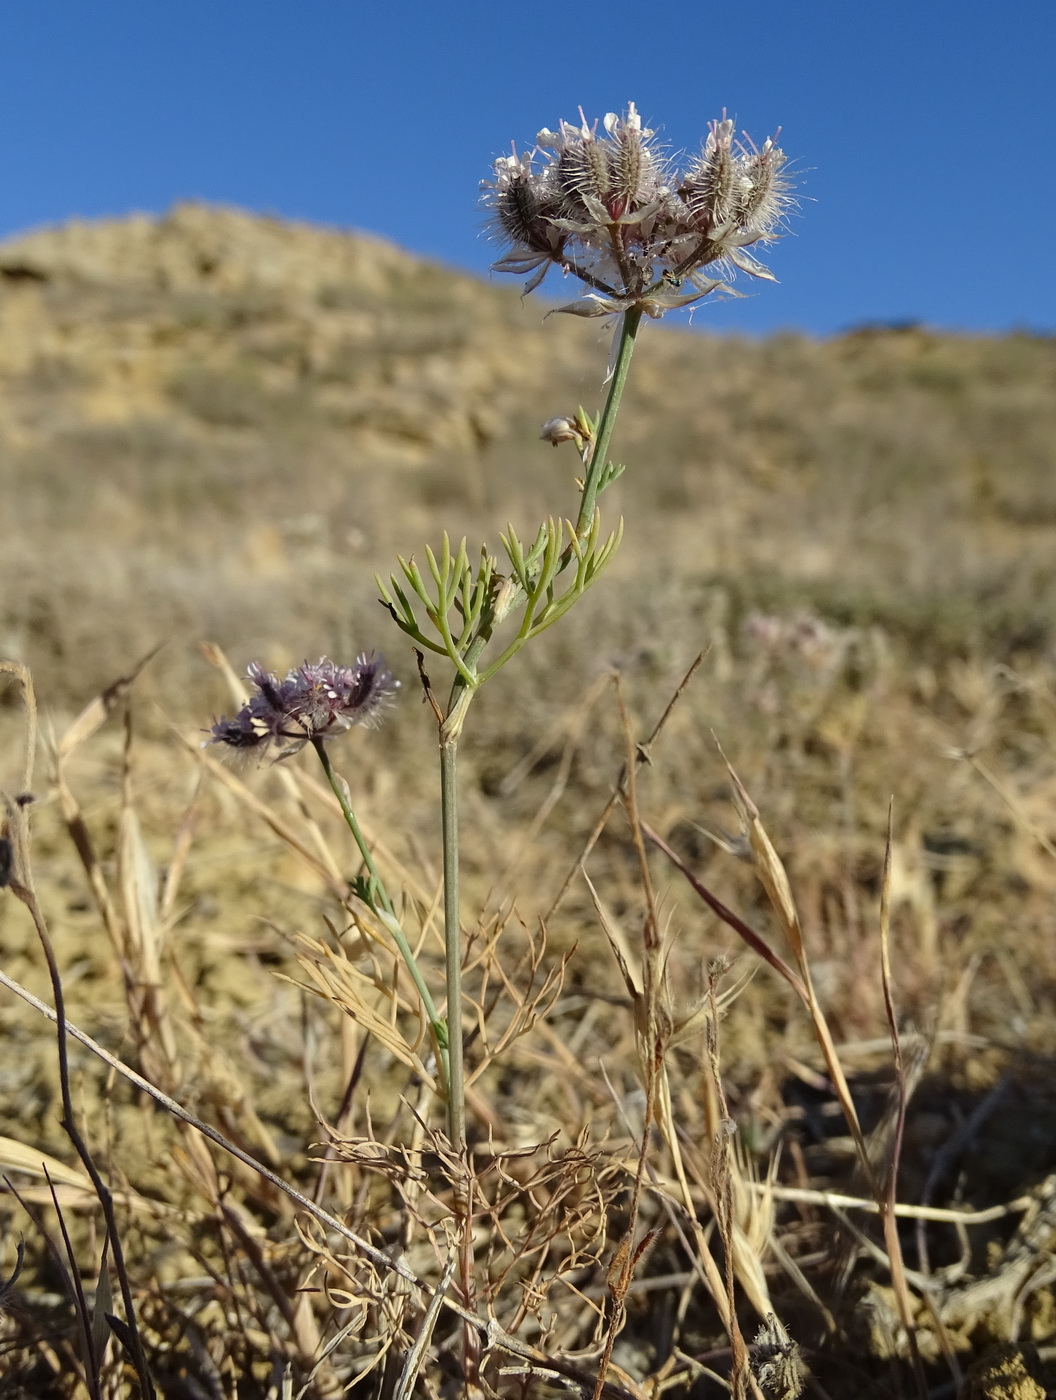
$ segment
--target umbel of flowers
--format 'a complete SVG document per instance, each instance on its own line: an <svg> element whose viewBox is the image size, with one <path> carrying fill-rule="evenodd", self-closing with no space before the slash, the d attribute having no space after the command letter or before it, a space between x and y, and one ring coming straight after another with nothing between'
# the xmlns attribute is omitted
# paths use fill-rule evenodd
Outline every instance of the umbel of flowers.
<svg viewBox="0 0 1056 1400"><path fill-rule="evenodd" d="M560 123L558 131L540 130L535 150L497 159L493 180L484 186L496 236L512 246L495 269L528 276L527 292L539 285L552 265L582 281L590 289L582 299L560 309L584 316L598 316L638 309L652 316L692 303L727 283L717 273L735 269L773 281L772 275L747 249L773 239L791 202L785 155L771 137L760 146L736 139L732 119L712 121L702 151L680 174L658 146L632 103L623 117L610 112L599 125Z"/></svg>
<svg viewBox="0 0 1056 1400"><path fill-rule="evenodd" d="M256 692L233 718L223 718L212 725L210 743L221 743L235 749L263 751L274 743L279 749L279 758L289 757L310 742L332 739L357 724L371 727L377 724L400 685L374 653L361 653L352 666L337 665L325 657L290 671L283 680L254 662L248 669L248 678Z"/></svg>

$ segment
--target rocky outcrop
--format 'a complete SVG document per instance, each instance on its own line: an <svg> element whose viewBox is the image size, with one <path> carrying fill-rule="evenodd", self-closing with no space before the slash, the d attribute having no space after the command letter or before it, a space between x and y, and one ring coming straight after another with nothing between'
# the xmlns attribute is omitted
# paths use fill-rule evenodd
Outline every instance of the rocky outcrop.
<svg viewBox="0 0 1056 1400"><path fill-rule="evenodd" d="M330 283L350 283L380 295L390 279L417 265L416 260L379 238L194 203L180 203L161 218L139 213L118 219L78 220L37 230L0 242L0 277L9 284L51 283L175 292L210 292L227 295L253 287L311 296Z"/></svg>
<svg viewBox="0 0 1056 1400"><path fill-rule="evenodd" d="M546 360L538 341L541 312L522 310L517 297L414 257L377 238L185 203L160 219L141 215L41 229L0 244L0 436L22 446L74 425L168 420L196 433L273 432L277 425L310 424L315 433L337 430L375 456L416 463L439 450L474 450L495 431L510 389L530 390ZM496 328L519 320L518 344L496 334ZM570 349L582 336L568 331L550 339Z"/></svg>

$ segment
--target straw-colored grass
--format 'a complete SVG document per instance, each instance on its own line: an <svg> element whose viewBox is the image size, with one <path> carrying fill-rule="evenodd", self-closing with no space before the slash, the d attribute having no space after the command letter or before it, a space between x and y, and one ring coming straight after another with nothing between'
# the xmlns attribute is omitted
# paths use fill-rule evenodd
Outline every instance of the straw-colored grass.
<svg viewBox="0 0 1056 1400"><path fill-rule="evenodd" d="M192 209L150 234L119 226L0 251L3 535L0 650L33 666L42 722L31 816L33 874L73 1024L381 1255L360 1247L75 1042L71 1088L80 1128L112 1191L147 1356L161 1395L186 1397L454 1393L466 1368L485 1393L593 1392L604 1356L609 1397L744 1387L789 1394L801 1368L817 1395L914 1393L913 1348L933 1393L1042 1396L1056 1334L1053 1246L1056 757L1053 343L1038 339L971 340L906 329L748 343L652 329L643 338L616 449L629 472L602 500L606 521L627 517L621 555L594 592L477 701L463 745L463 826L476 1297L461 1302L492 1327L480 1333L438 1297L457 1300L451 1176L432 1064L409 978L347 883L358 865L336 804L307 759L236 769L199 747L202 728L231 701L200 640L221 644L236 667L382 647L405 685L399 708L379 733L354 732L331 749L433 985L442 988L434 732L407 652L375 602L372 574L446 529L492 539L567 500L575 461L532 440L545 417L595 402L606 349L592 332L383 248ZM4 989L0 1159L9 1180L0 1275L26 1263L3 1297L0 1366L5 1396L91 1396L90 1368L62 1276L58 1201L91 1311L121 1311L98 1289L102 1215L60 1123L54 1027ZM47 970L27 906L0 894L0 972L50 1004ZM0 712L1 789L19 793L25 716L13 673ZM136 1394L114 1336L98 1362L101 1395ZM880 950L885 922L902 1076L895 1076ZM784 977L748 947L737 918L788 966ZM134 682L90 703L165 640Z"/></svg>

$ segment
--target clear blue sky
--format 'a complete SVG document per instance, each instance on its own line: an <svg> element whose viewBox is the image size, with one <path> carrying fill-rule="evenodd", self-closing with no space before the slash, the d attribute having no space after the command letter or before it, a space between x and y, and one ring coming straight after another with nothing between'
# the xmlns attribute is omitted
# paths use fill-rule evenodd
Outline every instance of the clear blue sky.
<svg viewBox="0 0 1056 1400"><path fill-rule="evenodd" d="M674 148L695 147L723 106L758 140L782 126L782 143L801 171L802 211L770 259L782 285L752 284L753 299L700 310L695 324L760 331L788 325L823 333L866 320L919 319L938 326L973 330L1056 329L1056 0L817 0L766 0L725 8L692 0L587 6L414 0L367 5L356 0L6 0L0 53L0 234L70 217L162 209L189 196L380 233L410 249L484 274L493 254L482 237L477 192L493 157L583 107L591 118L634 101Z"/></svg>

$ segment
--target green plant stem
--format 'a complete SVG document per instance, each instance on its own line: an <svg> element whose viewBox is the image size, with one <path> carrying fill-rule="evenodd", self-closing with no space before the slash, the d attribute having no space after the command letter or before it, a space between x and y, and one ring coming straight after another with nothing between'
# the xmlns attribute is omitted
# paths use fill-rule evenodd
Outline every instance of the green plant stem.
<svg viewBox="0 0 1056 1400"><path fill-rule="evenodd" d="M642 312L639 307L633 307L624 313L620 324L619 339L607 399L603 410L585 479L576 527L576 534L582 539L593 523L597 495L608 464L607 459L616 418L626 383L637 333L641 322Z"/></svg>
<svg viewBox="0 0 1056 1400"><path fill-rule="evenodd" d="M491 616L480 620L472 640L462 654L447 629L442 598L429 615L445 643L441 648L413 628L405 626L390 604L390 610L401 629L421 644L449 656L458 671L441 729L441 749L447 738L458 740L466 712L481 682L478 664L496 629L525 598L525 589L507 579L508 588L502 589ZM597 496L605 483L608 466L607 457L642 315L641 308L633 307L623 314L609 389L586 470L575 532L580 543L588 539L594 523ZM577 557L576 549L570 544L563 550L556 576L560 575ZM546 545L545 532L543 538L524 558L530 569L536 566ZM400 595L406 613L409 606Z"/></svg>
<svg viewBox="0 0 1056 1400"><path fill-rule="evenodd" d="M496 628L524 596L523 588L513 587L497 604L491 618L483 622L464 654L459 656L446 627L446 610L439 608L444 621L437 623L449 653L459 667L439 733L441 780L445 952L447 1003L447 1074L449 1139L457 1155L465 1154L466 1130L462 1034L461 931L459 908L457 745L469 706L479 688L478 663ZM584 480L575 533L581 541L593 528L597 497L606 481L609 449L641 318L642 310L634 306L623 314L609 388ZM382 900L386 897L350 809L333 776L320 742L315 743L332 785ZM429 1002L408 949L404 954L427 1007ZM575 558L575 549L570 546L563 552L561 570Z"/></svg>
<svg viewBox="0 0 1056 1400"><path fill-rule="evenodd" d="M371 852L349 802L346 787L334 770L322 739L316 737L312 742L321 762L325 774L359 850L370 878L374 910L393 939L406 965L425 1009L435 1049L441 1064L444 1080L450 1097L450 1069L447 1028L438 1011L379 874Z"/></svg>
<svg viewBox="0 0 1056 1400"><path fill-rule="evenodd" d="M507 598L491 626L482 627L462 658L440 733L445 944L449 1067L448 1127L451 1143L457 1153L465 1151L466 1141L462 1037L461 934L459 911L459 886L457 744L468 708L478 688L477 666L498 622L503 621L524 593L519 588ZM606 476L608 452L642 314L637 306L624 313L620 327L614 366L591 457L585 476L576 530L580 540L593 528L597 496ZM562 568L574 557L574 550L567 548Z"/></svg>
<svg viewBox="0 0 1056 1400"><path fill-rule="evenodd" d="M461 1157L466 1151L466 1128L462 1017L462 954L459 897L458 797L457 778L457 738L446 734L441 730L440 746L445 946L449 1072L448 1077L448 1122L449 1138L455 1153Z"/></svg>

